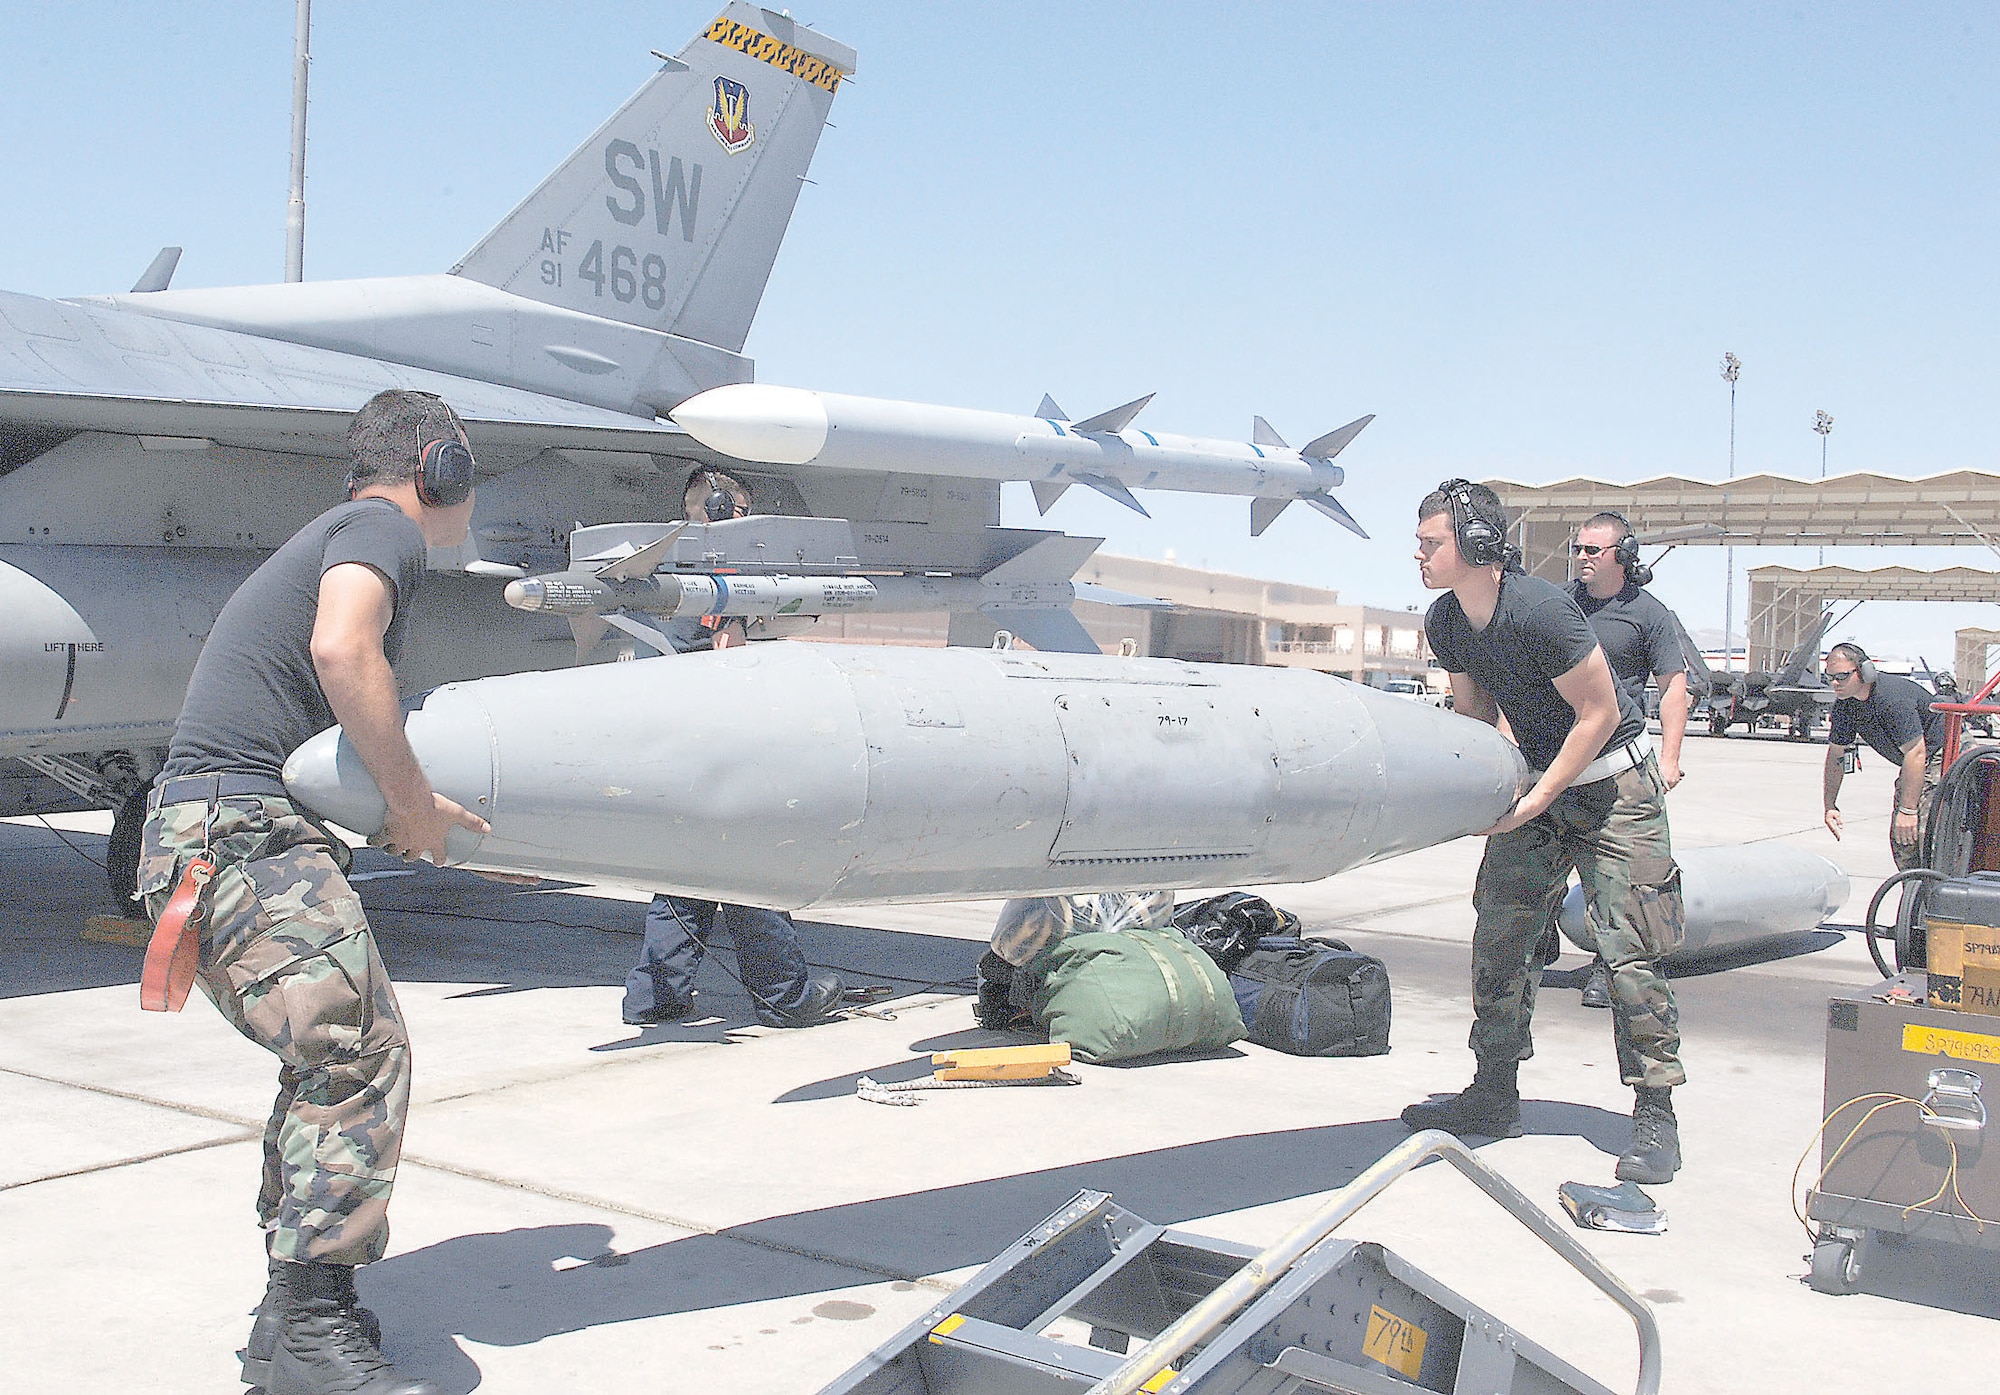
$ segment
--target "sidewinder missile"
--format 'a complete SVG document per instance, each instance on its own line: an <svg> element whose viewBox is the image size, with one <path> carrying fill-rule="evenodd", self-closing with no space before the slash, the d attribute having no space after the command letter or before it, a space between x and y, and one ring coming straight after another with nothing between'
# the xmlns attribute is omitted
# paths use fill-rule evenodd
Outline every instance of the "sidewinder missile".
<svg viewBox="0 0 2000 1395"><path fill-rule="evenodd" d="M700 443L735 459L756 463L1031 482L1043 513L1072 484L1083 484L1139 512L1147 512L1130 491L1139 488L1250 496L1252 534L1261 534L1289 503L1302 500L1363 537L1367 534L1330 492L1344 482L1344 471L1331 461L1373 418L1361 418L1294 450L1259 417L1250 443L1154 433L1131 425L1151 395L1082 421L1070 423L1046 397L1041 415L1028 416L747 383L720 386L692 396L674 408L670 417Z"/></svg>
<svg viewBox="0 0 2000 1395"><path fill-rule="evenodd" d="M452 684L432 692L405 727L433 786L490 821L490 833L454 837L453 862L785 909L1309 880L1483 830L1509 809L1526 770L1516 749L1489 726L1314 672L1027 651L893 648L785 642ZM286 764L286 784L305 807L364 836L381 828L384 801L338 727L302 745Z"/></svg>
<svg viewBox="0 0 2000 1395"><path fill-rule="evenodd" d="M1821 855L1783 843L1764 843L1676 849L1675 858L1681 869L1686 931L1682 948L1664 958L1671 963L1793 935L1811 929L1828 919L1849 897L1849 880L1840 868ZM1571 886L1563 901L1559 922L1567 939L1592 954L1596 943L1587 925L1587 911L1581 886Z"/></svg>

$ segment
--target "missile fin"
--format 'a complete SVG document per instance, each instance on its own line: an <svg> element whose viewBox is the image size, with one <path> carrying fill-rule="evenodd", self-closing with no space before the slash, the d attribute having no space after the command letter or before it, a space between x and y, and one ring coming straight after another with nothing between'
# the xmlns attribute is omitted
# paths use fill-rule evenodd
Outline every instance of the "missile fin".
<svg viewBox="0 0 2000 1395"><path fill-rule="evenodd" d="M1045 537L983 574L981 580L991 582L1049 582L1069 579L1103 542L1100 538L1080 537L1057 533Z"/></svg>
<svg viewBox="0 0 2000 1395"><path fill-rule="evenodd" d="M1039 480L1030 482L1039 513L1045 516L1049 510L1069 488L1068 481L1055 481Z"/></svg>
<svg viewBox="0 0 2000 1395"><path fill-rule="evenodd" d="M1177 608L1173 602L1161 598L1120 591L1090 582L1075 582L1074 587L1076 599L1089 601L1096 604L1126 608L1170 611Z"/></svg>
<svg viewBox="0 0 2000 1395"><path fill-rule="evenodd" d="M1054 421L1068 422L1069 418L1055 402L1050 394L1045 393L1035 414L1038 418Z"/></svg>
<svg viewBox="0 0 2000 1395"><path fill-rule="evenodd" d="M607 612L600 617L605 623L654 648L662 655L671 655L679 652L665 634L657 629L618 612Z"/></svg>
<svg viewBox="0 0 2000 1395"><path fill-rule="evenodd" d="M1085 434L1100 432L1115 434L1124 430L1156 394L1150 393L1143 397L1092 417L1084 421L1072 424L1070 430Z"/></svg>
<svg viewBox="0 0 2000 1395"><path fill-rule="evenodd" d="M1301 496L1305 502L1364 539L1369 537L1365 530L1337 500L1323 492Z"/></svg>
<svg viewBox="0 0 2000 1395"><path fill-rule="evenodd" d="M657 568L661 558L685 530L688 524L682 523L663 536L625 556L607 564L594 574L601 580L636 580L650 577Z"/></svg>
<svg viewBox="0 0 2000 1395"><path fill-rule="evenodd" d="M1300 455L1309 459L1330 460L1349 444L1374 418L1374 414L1370 414L1317 438L1300 449Z"/></svg>
<svg viewBox="0 0 2000 1395"><path fill-rule="evenodd" d="M599 615L573 615L568 619L576 645L576 651L573 663L581 666L611 626Z"/></svg>
<svg viewBox="0 0 2000 1395"><path fill-rule="evenodd" d="M981 613L1000 627L1042 652L1098 654L1102 651L1070 609L1065 608L1019 609L994 606L981 608Z"/></svg>
<svg viewBox="0 0 2000 1395"><path fill-rule="evenodd" d="M1253 416L1252 442L1260 446L1270 446L1282 449L1288 448L1286 443L1261 415Z"/></svg>
<svg viewBox="0 0 2000 1395"><path fill-rule="evenodd" d="M1074 477L1077 481L1132 509L1144 517L1150 518L1150 514L1123 483L1104 475L1093 473L1079 473Z"/></svg>
<svg viewBox="0 0 2000 1395"><path fill-rule="evenodd" d="M1271 523L1288 507L1292 500L1288 498L1255 497L1250 500L1250 532L1253 537L1261 536Z"/></svg>

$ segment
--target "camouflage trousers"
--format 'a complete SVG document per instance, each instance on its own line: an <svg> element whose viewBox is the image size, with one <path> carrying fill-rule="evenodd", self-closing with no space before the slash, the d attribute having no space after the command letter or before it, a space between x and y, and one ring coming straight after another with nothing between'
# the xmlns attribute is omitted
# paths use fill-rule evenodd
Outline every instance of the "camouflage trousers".
<svg viewBox="0 0 2000 1395"><path fill-rule="evenodd" d="M1631 1086L1668 1087L1684 1083L1677 1002L1655 960L1681 944L1685 929L1679 870L1672 858L1663 782L1650 754L1641 767L1565 791L1546 812L1516 830L1489 838L1473 896L1477 915L1473 946L1473 1002L1475 1018L1469 1043L1480 1063L1528 1060L1533 1055L1531 1023L1542 965L1541 946L1573 868L1578 874L1599 953L1610 970L1614 1040L1622 1080Z"/></svg>
<svg viewBox="0 0 2000 1395"><path fill-rule="evenodd" d="M144 828L139 886L156 922L187 862L207 845L217 861L197 982L236 1030L280 1058L279 1089L263 1140L263 1176L256 1208L274 1258L358 1266L381 1258L388 1239L387 1210L400 1153L410 1082L409 1043L391 982L378 955L359 900L343 876L347 848L284 799L258 796L170 804L156 810Z"/></svg>
<svg viewBox="0 0 2000 1395"><path fill-rule="evenodd" d="M1942 774L1942 750L1927 757L1918 803L1918 826L1916 839L1910 843L1897 843L1894 834L1894 812L1899 803L1900 780L1892 781L1891 795L1890 847L1894 864L1899 872L1924 866L1923 855L1924 837L1930 825Z"/></svg>

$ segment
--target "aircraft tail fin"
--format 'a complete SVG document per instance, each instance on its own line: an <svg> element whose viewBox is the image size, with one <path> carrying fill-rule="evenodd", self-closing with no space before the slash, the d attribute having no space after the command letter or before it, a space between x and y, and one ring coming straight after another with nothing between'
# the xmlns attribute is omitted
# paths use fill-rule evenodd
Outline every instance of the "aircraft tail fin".
<svg viewBox="0 0 2000 1395"><path fill-rule="evenodd" d="M1826 607L1809 636L1804 636L1775 681L1782 686L1795 686L1806 680L1809 667L1816 668L1820 658L1820 642L1832 620L1833 607Z"/></svg>
<svg viewBox="0 0 2000 1395"><path fill-rule="evenodd" d="M775 12L735 0L466 256L453 272L529 299L669 333L736 352L743 346L839 83L855 70L855 51Z"/></svg>
<svg viewBox="0 0 2000 1395"><path fill-rule="evenodd" d="M1689 673L1707 688L1712 689L1716 679L1706 664L1699 647L1692 639L1676 614L1675 621L1683 651L1684 663Z"/></svg>

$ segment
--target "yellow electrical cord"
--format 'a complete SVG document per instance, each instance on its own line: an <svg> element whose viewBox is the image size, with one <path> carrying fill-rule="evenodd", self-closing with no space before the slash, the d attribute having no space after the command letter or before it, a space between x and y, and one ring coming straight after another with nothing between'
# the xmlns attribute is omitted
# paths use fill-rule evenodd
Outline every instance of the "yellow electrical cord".
<svg viewBox="0 0 2000 1395"><path fill-rule="evenodd" d="M1872 1092L1849 1100L1838 1106L1824 1118L1799 1159L1791 1179L1790 1197L1795 1216L1816 1243L1819 1238L1799 1203L1799 1177L1813 1149L1839 1114L1851 1106L1871 1100L1881 1101L1868 1110L1842 1140L1819 1171L1811 1190L1817 1190L1835 1163L1875 1115L1897 1104L1910 1104L1918 1108L1922 1122L1928 1123L1935 1113L1925 1107L1921 1100L1891 1092ZM1944 1180L1930 1196L1902 1208L1901 1217L1906 1220L1911 1212L1928 1206L1940 1199L1949 1191L1967 1218L1972 1219L1982 1235L1986 1222L1965 1201L1958 1187L1958 1148L1950 1130L1941 1129L1950 1150L1950 1161L1946 1168Z"/></svg>

